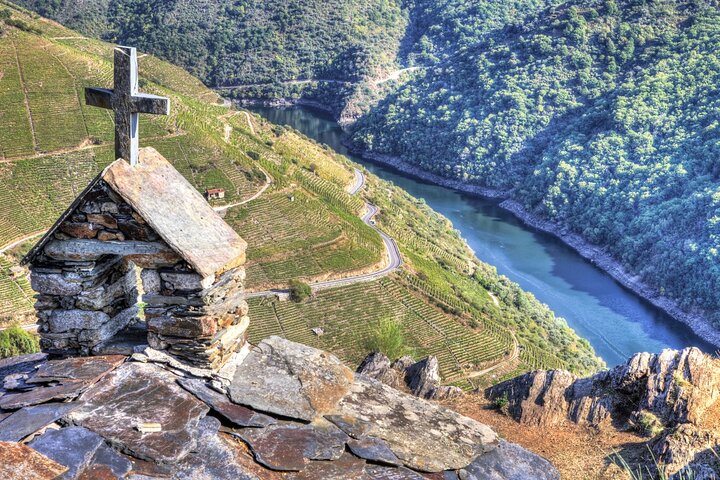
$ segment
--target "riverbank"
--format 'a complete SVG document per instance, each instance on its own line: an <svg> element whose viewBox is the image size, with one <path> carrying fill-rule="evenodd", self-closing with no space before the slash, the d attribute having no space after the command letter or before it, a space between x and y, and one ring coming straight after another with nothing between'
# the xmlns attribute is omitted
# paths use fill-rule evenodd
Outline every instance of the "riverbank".
<svg viewBox="0 0 720 480"><path fill-rule="evenodd" d="M554 236L574 250L581 256L589 261L605 272L621 285L678 321L686 325L702 338L720 348L720 332L716 329L700 314L684 310L673 300L662 296L652 287L645 283L637 276L628 271L616 260L599 246L590 243L577 234L571 232L563 225L549 221L528 211L519 203L511 198L511 190L498 190L451 180L423 170L396 157L364 151L348 143L348 148L355 154L372 161L385 165L416 178L465 193L495 200L501 200L500 207L511 213L526 225Z"/></svg>
<svg viewBox="0 0 720 480"><path fill-rule="evenodd" d="M240 107L251 106L259 106L275 108L287 108L297 106L309 107L335 116L335 111L330 107L320 102L300 98L300 99L279 98L275 99L251 98L244 98L242 99L232 99L231 102Z"/></svg>

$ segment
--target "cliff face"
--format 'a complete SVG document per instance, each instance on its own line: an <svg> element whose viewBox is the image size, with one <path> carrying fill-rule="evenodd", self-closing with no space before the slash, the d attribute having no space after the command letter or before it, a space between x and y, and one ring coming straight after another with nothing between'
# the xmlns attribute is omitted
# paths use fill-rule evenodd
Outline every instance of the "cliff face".
<svg viewBox="0 0 720 480"><path fill-rule="evenodd" d="M720 443L720 360L704 354L695 347L680 351L666 350L659 354L637 353L624 364L587 378L578 378L568 372L560 370L530 372L487 389L486 395L516 420L527 425L550 427L568 422L600 428L612 428L623 430L635 428L652 437L649 444L659 463L669 473L674 473L689 465L696 473L716 469L714 452Z"/></svg>

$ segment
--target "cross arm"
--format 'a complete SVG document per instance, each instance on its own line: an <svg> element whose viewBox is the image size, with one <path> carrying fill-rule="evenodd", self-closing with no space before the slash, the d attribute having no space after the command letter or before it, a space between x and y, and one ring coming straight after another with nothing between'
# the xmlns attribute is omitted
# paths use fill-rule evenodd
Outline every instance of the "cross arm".
<svg viewBox="0 0 720 480"><path fill-rule="evenodd" d="M169 115L170 106L170 102L169 98L150 94L140 93L132 95L133 110L134 112L143 113L165 115Z"/></svg>
<svg viewBox="0 0 720 480"><path fill-rule="evenodd" d="M85 90L85 100L87 105L110 109L112 108L113 89L98 88L94 88L88 87Z"/></svg>

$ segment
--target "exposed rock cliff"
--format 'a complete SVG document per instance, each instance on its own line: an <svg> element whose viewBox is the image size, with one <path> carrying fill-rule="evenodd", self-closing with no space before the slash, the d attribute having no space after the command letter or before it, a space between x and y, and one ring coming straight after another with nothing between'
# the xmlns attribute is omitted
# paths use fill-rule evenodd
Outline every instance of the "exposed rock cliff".
<svg viewBox="0 0 720 480"><path fill-rule="evenodd" d="M548 461L500 438L490 427L439 405L402 392L365 375L354 374L332 354L271 336L247 354L232 374L209 381L157 358L150 348L129 358L122 356L90 357L50 360L43 354L0 361L0 479L52 479L62 472L65 479L124 478L343 480L517 479L558 480L560 475ZM423 372L414 383L419 394L434 389L435 363L430 358L415 369Z"/></svg>
<svg viewBox="0 0 720 480"><path fill-rule="evenodd" d="M565 370L534 371L494 386L486 391L488 398L507 410L508 414L523 424L548 427L568 421L600 428L637 429L653 438L650 445L659 462L668 472L673 473L690 464L699 471L715 468L713 450L720 451L720 370L720 360L704 354L695 347L680 351L666 350L659 354L637 353L624 364L587 378L578 378Z"/></svg>

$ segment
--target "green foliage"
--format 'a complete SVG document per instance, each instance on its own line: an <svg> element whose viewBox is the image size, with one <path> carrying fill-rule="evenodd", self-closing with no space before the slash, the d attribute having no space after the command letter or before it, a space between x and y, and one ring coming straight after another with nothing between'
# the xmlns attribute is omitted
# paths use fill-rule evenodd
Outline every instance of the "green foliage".
<svg viewBox="0 0 720 480"><path fill-rule="evenodd" d="M641 433L649 437L654 437L661 433L665 427L659 418L651 412L644 410L637 415L636 423Z"/></svg>
<svg viewBox="0 0 720 480"><path fill-rule="evenodd" d="M42 31L32 26L21 20L11 18L7 18L3 21L6 25L14 27L26 32L37 34L41 34Z"/></svg>
<svg viewBox="0 0 720 480"><path fill-rule="evenodd" d="M688 310L700 308L720 327L720 236L720 145L717 141L720 69L720 12L715 4L685 0L623 0L611 1L575 0L556 6L541 2L525 2L528 16L508 17L505 2L452 2L422 9L426 33L414 46L416 57L435 64L392 92L354 126L353 140L361 148L400 157L419 167L453 179L512 192L529 212L557 222L607 251L629 271Z"/></svg>
<svg viewBox="0 0 720 480"><path fill-rule="evenodd" d="M509 400L507 392L506 392L501 396L496 398L493 403L494 407L502 413L507 414L508 410Z"/></svg>
<svg viewBox="0 0 720 480"><path fill-rule="evenodd" d="M365 343L366 350L370 352L380 352L384 354L392 360L394 360L411 353L411 349L407 346L402 326L400 322L391 318L383 318L378 320L376 325L372 329Z"/></svg>
<svg viewBox="0 0 720 480"><path fill-rule="evenodd" d="M79 0L20 0L20 4L82 32L112 42L132 45L184 67L211 85L260 84L292 79L323 78L354 80L392 62L394 56L385 51L388 45L398 44L403 35L406 19L399 0L372 0L361 2L350 0L337 0L330 3L323 0L305 0L288 2L284 0L221 0L202 3L202 7L192 0L178 0L170 2L137 0L102 0L90 2Z"/></svg>
<svg viewBox="0 0 720 480"><path fill-rule="evenodd" d="M289 285L290 297L292 301L300 303L308 299L312 294L311 286L297 279L293 279L289 281Z"/></svg>
<svg viewBox="0 0 720 480"><path fill-rule="evenodd" d="M4 358L32 353L39 352L39 341L35 335L24 330L19 325L15 324L0 332L0 358Z"/></svg>

